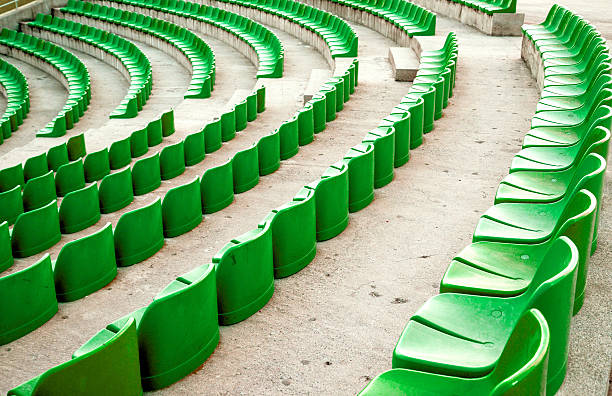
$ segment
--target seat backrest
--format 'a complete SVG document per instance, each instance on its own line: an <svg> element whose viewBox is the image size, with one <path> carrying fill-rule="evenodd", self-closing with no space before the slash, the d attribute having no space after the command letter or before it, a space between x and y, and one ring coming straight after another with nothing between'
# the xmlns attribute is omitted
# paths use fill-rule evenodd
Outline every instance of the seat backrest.
<svg viewBox="0 0 612 396"><path fill-rule="evenodd" d="M488 395L492 396L513 395L544 395L546 389L547 371L549 352L550 332L546 321L541 312L536 309L531 309L524 313L516 325L509 339L491 376L495 387Z"/></svg>
<svg viewBox="0 0 612 396"><path fill-rule="evenodd" d="M118 331L104 330L77 351L78 356L49 370L35 378L10 391L7 395L18 396L29 394L35 395L75 394L91 394L92 389L102 389L109 394L142 395L139 370L138 349L134 319L130 319L123 328Z"/></svg>

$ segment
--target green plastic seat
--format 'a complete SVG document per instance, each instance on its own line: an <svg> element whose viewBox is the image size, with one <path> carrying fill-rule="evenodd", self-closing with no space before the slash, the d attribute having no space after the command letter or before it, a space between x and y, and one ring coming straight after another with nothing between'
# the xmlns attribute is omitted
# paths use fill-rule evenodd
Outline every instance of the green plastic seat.
<svg viewBox="0 0 612 396"><path fill-rule="evenodd" d="M0 315L3 319L0 323L0 345L5 345L31 332L49 320L58 310L58 306L53 285L53 274L49 255L45 254L41 259L31 266L0 278Z"/></svg>
<svg viewBox="0 0 612 396"><path fill-rule="evenodd" d="M10 233L9 228L9 224L5 221L0 224L0 273L13 265L14 261L12 254L11 245Z"/></svg>
<svg viewBox="0 0 612 396"><path fill-rule="evenodd" d="M71 137L67 140L67 145L69 160L72 161L82 158L87 154L86 149L85 141L83 132L82 134L75 135Z"/></svg>
<svg viewBox="0 0 612 396"><path fill-rule="evenodd" d="M313 107L313 122L314 134L319 133L323 131L326 127L326 122L327 117L326 112L326 99L325 95L319 94L315 94L312 98L308 103Z"/></svg>
<svg viewBox="0 0 612 396"><path fill-rule="evenodd" d="M162 114L160 118L161 119L162 127L162 133L163 137L167 137L173 134L174 134L175 130L174 115L174 110L172 109Z"/></svg>
<svg viewBox="0 0 612 396"><path fill-rule="evenodd" d="M84 167L85 181L88 183L94 182L100 180L104 177L110 173L110 166L108 149L104 148L104 149L94 152L92 152L86 155L83 163Z"/></svg>
<svg viewBox="0 0 612 396"><path fill-rule="evenodd" d="M388 127L392 126L394 129L395 144L394 161L394 167L400 167L409 161L410 155L410 112L393 112L387 116L380 122L380 126L384 127Z"/></svg>
<svg viewBox="0 0 612 396"><path fill-rule="evenodd" d="M303 187L290 202L272 211L268 216L265 221L270 223L272 233L274 278L280 278L288 277L300 271L308 265L314 258L316 254L316 214L315 191Z"/></svg>
<svg viewBox="0 0 612 396"><path fill-rule="evenodd" d="M610 123L612 119L612 108L602 105L595 109L592 114L582 124L565 127L558 126L552 127L540 127L529 130L523 141L523 148L557 146L565 147L574 145L580 142L583 138L594 126L603 126L610 129Z"/></svg>
<svg viewBox="0 0 612 396"><path fill-rule="evenodd" d="M201 178L201 193L203 213L208 214L216 212L226 207L232 203L234 199L233 166L233 161L229 160L223 164L206 170Z"/></svg>
<svg viewBox="0 0 612 396"><path fill-rule="evenodd" d="M135 196L146 194L160 187L161 183L160 158L159 153L155 153L155 154L141 159L135 162L131 171L132 176L133 192Z"/></svg>
<svg viewBox="0 0 612 396"><path fill-rule="evenodd" d="M479 221L474 232L473 241L493 241L513 243L526 243L531 244L544 242L552 237L568 218L568 214L572 212L576 207L597 207L597 200L589 190L581 190L567 195L561 200L556 202L540 204L532 203L502 203L493 206L486 211ZM592 237L592 230L582 230ZM581 188L580 184L576 188Z"/></svg>
<svg viewBox="0 0 612 396"><path fill-rule="evenodd" d="M114 238L117 266L123 267L130 266L145 260L153 255L163 247L164 242L161 202L158 197L155 201L148 205L123 214L120 218L114 230Z"/></svg>
<svg viewBox="0 0 612 396"><path fill-rule="evenodd" d="M131 137L127 137L116 141L111 144L109 148L109 164L111 170L115 170L120 169L130 164L132 159L131 152Z"/></svg>
<svg viewBox="0 0 612 396"><path fill-rule="evenodd" d="M47 152L47 161L48 169L56 172L60 166L67 164L69 162L68 149L66 143L50 148Z"/></svg>
<svg viewBox="0 0 612 396"><path fill-rule="evenodd" d="M146 154L149 148L148 144L147 129L145 128L133 132L130 136L130 144L131 154L132 158L136 158Z"/></svg>
<svg viewBox="0 0 612 396"><path fill-rule="evenodd" d="M338 235L347 227L349 220L349 169L347 165L339 161L325 170L320 179L307 185L306 188L314 190L316 205L317 241L324 241L332 238Z"/></svg>
<svg viewBox="0 0 612 396"><path fill-rule="evenodd" d="M110 394L137 396L142 395L142 390L140 378L138 347L135 322L131 319L125 322L122 328L108 327L100 332L75 352L71 360L55 367L19 386L11 390L8 394L12 396L47 395L54 396L70 394L100 396Z"/></svg>
<svg viewBox="0 0 612 396"><path fill-rule="evenodd" d="M410 150L417 148L422 144L423 140L424 118L423 120L424 103L424 99L420 97L412 101L408 99L402 101L402 103L395 107L393 111L406 112L410 112L410 124L409 128L410 132Z"/></svg>
<svg viewBox="0 0 612 396"><path fill-rule="evenodd" d="M63 234L68 234L80 231L96 223L101 217L98 188L97 183L93 183L85 188L68 193L61 202L59 209L59 213L60 229Z"/></svg>
<svg viewBox="0 0 612 396"><path fill-rule="evenodd" d="M280 159L285 160L290 158L297 154L299 150L299 133L298 131L299 127L298 118L295 116L288 120L283 122L278 129L279 136L280 140Z"/></svg>
<svg viewBox="0 0 612 396"><path fill-rule="evenodd" d="M148 124L146 128L147 134L147 143L149 147L155 146L161 143L163 139L162 124L161 119L157 119L152 121Z"/></svg>
<svg viewBox="0 0 612 396"><path fill-rule="evenodd" d="M216 269L216 274L218 313L219 324L226 325L237 323L253 315L269 301L274 291L273 250L271 227L268 221L254 229L234 239L217 252L212 260Z"/></svg>
<svg viewBox="0 0 612 396"><path fill-rule="evenodd" d="M11 190L0 193L0 222L6 222L10 225L14 224L18 216L24 212L23 201L20 186L16 186Z"/></svg>
<svg viewBox="0 0 612 396"><path fill-rule="evenodd" d="M50 171L43 175L29 179L25 185L23 191L23 209L25 212L36 209L46 205L57 198L53 171Z"/></svg>
<svg viewBox="0 0 612 396"><path fill-rule="evenodd" d="M368 132L362 141L364 143L374 145L374 187L378 189L386 185L392 181L394 176L394 161L395 141L394 136L395 132L393 127L380 127L380 126Z"/></svg>
<svg viewBox="0 0 612 396"><path fill-rule="evenodd" d="M192 182L170 189L163 198L162 205L162 215L164 234L166 238L176 237L190 231L202 222L203 218L200 184L199 178L196 177Z"/></svg>
<svg viewBox="0 0 612 396"><path fill-rule="evenodd" d="M258 141L257 146L259 170L259 175L264 176L272 173L280 168L280 137L278 131L271 132L271 134L264 136Z"/></svg>
<svg viewBox="0 0 612 396"><path fill-rule="evenodd" d="M374 198L374 144L370 143L361 143L351 148L345 155L343 161L348 168L349 188L349 212L356 212L364 208L370 204Z"/></svg>
<svg viewBox="0 0 612 396"><path fill-rule="evenodd" d="M149 391L163 388L181 379L197 369L214 351L219 341L219 327L217 317L217 309L215 267L210 264L204 264L177 278L160 292L149 306L140 309L116 321L107 327L120 328L133 320L136 324L141 377L143 389Z"/></svg>
<svg viewBox="0 0 612 396"><path fill-rule="evenodd" d="M514 328L500 356L499 361L490 373L481 377L469 378L398 368L387 371L374 378L358 395L363 396L376 396L380 395L395 396L413 395L434 396L465 394L478 394L495 396L508 395L546 395L546 375L549 353L550 332L544 316L536 309L531 309L525 312Z"/></svg>
<svg viewBox="0 0 612 396"><path fill-rule="evenodd" d="M236 131L236 117L235 108L222 114L220 118L221 128L221 136L223 143L231 140L235 137Z"/></svg>
<svg viewBox="0 0 612 396"><path fill-rule="evenodd" d="M495 203L525 202L530 203L547 203L559 201L569 192L573 191L574 187L585 177L590 174L597 175L602 175L606 167L606 160L597 153L589 153L576 165L561 171L518 171L511 173L503 179L498 188L495 198ZM602 198L596 195L600 192L602 182L598 181L599 188L589 189L598 199Z"/></svg>
<svg viewBox="0 0 612 396"><path fill-rule="evenodd" d="M4 168L0 171L0 192L5 192L11 190L17 186L23 186L24 182L24 171L21 163L13 166Z"/></svg>
<svg viewBox="0 0 612 396"><path fill-rule="evenodd" d="M23 165L23 174L25 182L33 178L41 176L49 172L46 153L42 153L31 157L26 160Z"/></svg>
<svg viewBox="0 0 612 396"><path fill-rule="evenodd" d="M13 256L17 258L32 256L43 251L57 243L61 238L57 201L54 200L45 206L19 215L16 220L11 233L11 241Z"/></svg>
<svg viewBox="0 0 612 396"><path fill-rule="evenodd" d="M117 273L113 235L111 223L107 223L103 228L92 234L67 243L60 251L53 265L53 272L57 299L61 302L68 302L80 299L102 288L113 280Z"/></svg>
<svg viewBox="0 0 612 396"><path fill-rule="evenodd" d="M259 183L259 176L258 149L257 144L253 144L251 147L237 152L232 159L232 172L234 193L238 194L249 190Z"/></svg>
<svg viewBox="0 0 612 396"><path fill-rule="evenodd" d="M589 131L585 137L578 143L572 146L563 147L532 147L523 149L515 155L511 164L510 172L529 170L536 171L564 171L574 166L580 162L586 154L593 152L598 153L603 156L607 157L609 149L609 143L611 135L610 130L601 126L597 126Z"/></svg>
<svg viewBox="0 0 612 396"><path fill-rule="evenodd" d="M324 84L319 91L319 93L325 96L325 112L326 116L325 121L330 122L335 120L337 115L336 106L336 96L337 94L335 85L329 84Z"/></svg>
<svg viewBox="0 0 612 396"><path fill-rule="evenodd" d="M265 85L261 85L256 89L257 99L257 113L262 113L264 112L266 108L265 103L266 105L266 90Z"/></svg>
<svg viewBox="0 0 612 396"><path fill-rule="evenodd" d="M168 180L178 176L184 172L186 167L185 164L185 159L184 142L180 141L179 143L167 146L162 149L159 156L161 180Z"/></svg>
<svg viewBox="0 0 612 396"><path fill-rule="evenodd" d="M406 326L394 350L392 368L402 368L460 377L477 378L489 375L498 364L513 330L525 312L535 307L542 313L550 329L550 356L547 369L546 386L548 394L556 392L564 378L567 360L569 334L578 259L578 250L569 238L561 237L552 244L527 290L519 296L506 298L450 293L444 293L433 297L419 309Z"/></svg>
<svg viewBox="0 0 612 396"><path fill-rule="evenodd" d="M313 107L312 103L308 102L304 106L303 108L299 110L297 114L298 122L298 129L299 145L301 146L306 145L310 143L314 140L314 122Z"/></svg>
<svg viewBox="0 0 612 396"><path fill-rule="evenodd" d="M100 183L99 189L100 213L111 213L121 209L130 204L134 199L134 195L131 168L126 168L120 171L115 172L104 177Z"/></svg>
<svg viewBox="0 0 612 396"><path fill-rule="evenodd" d="M235 105L235 124L236 122L235 128L237 132L244 130L247 126L248 121L247 118L247 103L246 99L245 99Z"/></svg>
<svg viewBox="0 0 612 396"><path fill-rule="evenodd" d="M80 158L76 160L68 163L59 167L55 176L55 184L56 194L58 197L62 197L71 192L85 187L85 176L83 162Z"/></svg>
<svg viewBox="0 0 612 396"><path fill-rule="evenodd" d="M205 150L205 134L203 129L202 131L190 134L185 138L184 143L184 162L185 166L192 166L197 164L204 160L206 151Z"/></svg>
<svg viewBox="0 0 612 396"><path fill-rule="evenodd" d="M250 95L248 95L246 99L247 103L247 121L250 122L254 121L257 117L258 116L257 107L257 92L253 91ZM270 32L271 36L272 35L274 34ZM280 74L282 75L282 70ZM248 22L252 22L254 21L250 21ZM279 45L283 45L281 44L279 43Z"/></svg>
<svg viewBox="0 0 612 396"><path fill-rule="evenodd" d="M211 153L219 149L222 145L222 127L220 118L216 118L208 124L203 128L205 143L205 153Z"/></svg>

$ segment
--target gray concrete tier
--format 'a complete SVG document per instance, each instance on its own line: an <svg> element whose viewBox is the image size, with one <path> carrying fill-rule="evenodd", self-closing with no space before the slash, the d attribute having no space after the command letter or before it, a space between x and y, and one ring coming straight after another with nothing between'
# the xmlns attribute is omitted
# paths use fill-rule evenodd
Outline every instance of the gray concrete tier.
<svg viewBox="0 0 612 396"><path fill-rule="evenodd" d="M500 36L517 36L521 35L521 26L524 22L525 14L521 13L497 13L489 14L463 4L447 0L415 0L414 2L440 15L455 19L466 25L474 27L487 35Z"/></svg>
<svg viewBox="0 0 612 396"><path fill-rule="evenodd" d="M388 54L389 60L393 71L394 77L396 81L413 81L419 69L419 61L414 55L414 53L411 49L403 47L391 47Z"/></svg>

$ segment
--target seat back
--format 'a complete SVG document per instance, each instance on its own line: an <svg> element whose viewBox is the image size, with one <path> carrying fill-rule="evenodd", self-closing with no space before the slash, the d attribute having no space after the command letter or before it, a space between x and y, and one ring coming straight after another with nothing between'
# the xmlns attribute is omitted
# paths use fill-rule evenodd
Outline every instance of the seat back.
<svg viewBox="0 0 612 396"><path fill-rule="evenodd" d="M119 331L105 329L99 333L78 350L72 360L57 366L12 390L7 394L12 396L35 395L90 395L95 396L107 394L140 395L142 391L140 376L135 320L131 319Z"/></svg>
<svg viewBox="0 0 612 396"><path fill-rule="evenodd" d="M556 381L563 378L569 349L569 340L570 326L573 310L579 253L578 249L572 240L563 236L554 241L536 272L530 288L526 294L529 299L529 307L538 309L546 319L550 329L550 355L548 371L549 382L554 380L557 387Z"/></svg>
<svg viewBox="0 0 612 396"><path fill-rule="evenodd" d="M497 365L492 374L493 384L498 383L488 395L492 396L513 395L544 395L546 391L546 383L549 352L550 332L546 321L541 312L536 309L531 309L524 314L516 325L501 355Z"/></svg>
<svg viewBox="0 0 612 396"><path fill-rule="evenodd" d="M179 277L173 281L156 296L154 301L147 307L138 323L138 337L141 371L143 386L146 390L158 389L167 386L189 374L202 364L214 350L219 340L219 328L217 316L217 301L215 271L215 265L205 264Z"/></svg>

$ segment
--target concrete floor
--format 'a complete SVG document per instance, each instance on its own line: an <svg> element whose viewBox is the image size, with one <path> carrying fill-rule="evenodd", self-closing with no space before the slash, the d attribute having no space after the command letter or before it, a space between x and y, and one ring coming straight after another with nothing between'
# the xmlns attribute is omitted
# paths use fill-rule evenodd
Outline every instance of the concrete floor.
<svg viewBox="0 0 612 396"><path fill-rule="evenodd" d="M457 31L460 52L455 95L423 146L413 151L410 163L396 170L394 182L377 192L373 204L352 216L349 226L340 236L318 245L317 256L309 266L292 277L276 281L274 297L260 312L241 323L221 329L221 341L215 352L200 369L174 385L154 393L164 395L229 394L355 394L375 375L390 368L392 349L408 318L429 298L437 293L439 282L451 258L469 242L478 218L492 203L497 184L504 177L528 127L539 96L535 83L520 56L520 38L489 37L446 18L438 18L438 34ZM70 358L71 353L106 324L150 302L157 292L177 276L210 259L230 239L253 228L271 209L291 199L301 186L317 178L327 166L336 161L387 113L408 90L410 84L394 82L386 56L393 43L365 27L354 26L360 37L360 85L343 112L311 143L250 191L239 195L231 206L208 217L192 232L166 241L164 248L149 260L119 271L117 278L105 288L81 300L60 305L59 313L42 327L0 349L0 389L2 393L37 374ZM591 260L585 306L573 320L568 374L559 395L604 395L607 389L612 353L612 309L609 274L612 269L612 215L609 203L612 183L608 177L600 229L600 247ZM272 83L283 100L271 101L265 113L218 152L130 206L129 210L147 203L171 188L186 182L272 130L297 108L311 68L328 68L321 55L289 35L277 31L286 49L285 77ZM252 88L255 69L247 60L220 42L205 37L217 54L218 84L204 111L222 108L237 88ZM190 77L176 62L159 51L143 46L153 63L159 108L180 103L180 88ZM602 0L585 7L576 0L563 2L593 21L610 38L612 26L597 15L611 8ZM538 23L545 16L551 1L537 0L526 6L526 23ZM119 211L83 233L65 237L50 252L55 256L64 243L118 219ZM22 259L2 276L32 263ZM105 68L90 64L92 75ZM92 131L92 135L104 142L104 134ZM175 68L171 79L167 68ZM173 80L176 88L164 85Z"/></svg>

